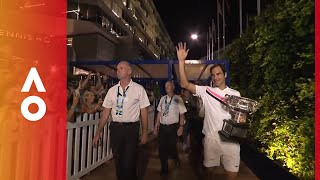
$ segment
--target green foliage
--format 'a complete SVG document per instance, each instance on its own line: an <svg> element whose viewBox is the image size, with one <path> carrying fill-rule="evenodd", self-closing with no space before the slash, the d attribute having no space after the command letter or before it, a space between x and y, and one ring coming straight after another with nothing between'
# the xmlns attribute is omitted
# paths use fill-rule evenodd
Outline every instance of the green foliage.
<svg viewBox="0 0 320 180"><path fill-rule="evenodd" d="M262 105L260 109L251 117L252 122L252 126L249 133L249 138L254 141L258 141L260 145L260 150L265 153L270 158L289 169L290 172L302 179L312 179L314 174L314 79L314 1L310 0L278 0L260 16L255 18L255 25L248 29L244 35L233 43L231 49L224 54L231 61L231 84L240 91L243 96L258 100Z"/></svg>

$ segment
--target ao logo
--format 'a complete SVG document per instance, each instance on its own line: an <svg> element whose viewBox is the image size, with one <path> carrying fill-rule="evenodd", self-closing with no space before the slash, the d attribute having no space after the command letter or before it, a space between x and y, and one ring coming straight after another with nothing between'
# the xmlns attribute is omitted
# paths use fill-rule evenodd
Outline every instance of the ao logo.
<svg viewBox="0 0 320 180"><path fill-rule="evenodd" d="M46 105L42 98L41 98L37 96L30 96L26 98L25 98L21 105L21 112L22 114L27 120L32 121L37 121L39 120L45 115L46 111ZM24 84L22 88L21 92L29 92L32 84L32 82L34 82L36 86L38 92L46 92L46 91L39 75L36 69L35 67L31 68ZM38 112L34 113L31 113L28 108L30 104L32 104L33 103L37 104L38 108Z"/></svg>

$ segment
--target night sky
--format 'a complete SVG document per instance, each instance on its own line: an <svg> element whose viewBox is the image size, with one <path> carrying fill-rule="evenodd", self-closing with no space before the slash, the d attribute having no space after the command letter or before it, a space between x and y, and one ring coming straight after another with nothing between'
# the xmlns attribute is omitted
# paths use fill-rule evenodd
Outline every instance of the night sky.
<svg viewBox="0 0 320 180"><path fill-rule="evenodd" d="M163 22L175 46L179 41L187 42L187 48L190 48L188 59L199 59L207 55L207 34L209 25L211 25L212 18L215 18L216 29L217 27L216 15L217 16L216 0L201 0L197 1L193 0L154 0L154 3ZM239 36L239 1L225 0L225 9L226 33L226 45ZM256 1L252 0L243 0L243 31L245 30L246 24L246 12L249 15L256 15ZM192 33L197 33L199 37L197 41L191 39L190 37ZM222 39L222 16L220 16L220 27L221 39ZM222 40L220 41L220 49L222 46ZM221 8L222 6L222 0L220 0ZM227 8L227 3L229 4L229 8Z"/></svg>

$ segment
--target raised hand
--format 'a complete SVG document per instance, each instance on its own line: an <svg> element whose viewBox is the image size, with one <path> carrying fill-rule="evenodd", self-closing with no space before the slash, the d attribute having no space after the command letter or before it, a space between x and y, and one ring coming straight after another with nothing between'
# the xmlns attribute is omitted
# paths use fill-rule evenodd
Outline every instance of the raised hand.
<svg viewBox="0 0 320 180"><path fill-rule="evenodd" d="M177 56L179 61L183 61L184 62L188 54L189 50L189 48L187 51L186 47L186 43L179 42L178 44L178 48L176 45Z"/></svg>
<svg viewBox="0 0 320 180"><path fill-rule="evenodd" d="M98 103L99 107L100 106L102 105L104 100L101 98L99 98Z"/></svg>
<svg viewBox="0 0 320 180"><path fill-rule="evenodd" d="M91 79L94 74L95 73L89 72L89 74L87 76L88 79Z"/></svg>
<svg viewBox="0 0 320 180"><path fill-rule="evenodd" d="M79 80L77 89L80 90L82 88L82 84L83 80Z"/></svg>
<svg viewBox="0 0 320 180"><path fill-rule="evenodd" d="M73 96L73 101L72 106L74 106L74 107L78 104L80 97L80 93L76 93L76 91Z"/></svg>

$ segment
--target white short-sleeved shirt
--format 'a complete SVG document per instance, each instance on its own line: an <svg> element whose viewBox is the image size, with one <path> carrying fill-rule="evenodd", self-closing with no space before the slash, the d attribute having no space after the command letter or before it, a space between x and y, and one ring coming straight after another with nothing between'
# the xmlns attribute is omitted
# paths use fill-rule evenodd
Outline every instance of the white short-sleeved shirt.
<svg viewBox="0 0 320 180"><path fill-rule="evenodd" d="M147 94L143 86L134 82L131 80L127 87L123 90L120 85L120 82L116 85L112 87L109 89L102 105L103 107L107 108L111 108L111 111L112 121L117 122L134 122L139 121L140 111L141 108L149 107L150 103ZM122 115L117 115L116 113L118 109L118 107L122 104L122 100L123 100L123 104ZM125 99L123 95L125 90ZM117 103L117 98L118 100L118 106ZM119 93L118 91L119 88Z"/></svg>
<svg viewBox="0 0 320 180"><path fill-rule="evenodd" d="M172 101L171 98L168 95L162 96L158 105L157 110L160 114L160 123L163 124L169 125L171 124L178 123L179 121L179 115L182 114L183 114L188 111L187 110L183 101L181 97L176 95L173 96ZM164 114L166 104L169 105L169 110L168 114L164 116L163 114Z"/></svg>
<svg viewBox="0 0 320 180"><path fill-rule="evenodd" d="M208 93L214 93L224 98L226 94L240 96L240 93L237 91L228 87L227 87L223 90L222 90L217 87L201 86L197 86L196 84L196 94L200 96L203 101L203 102L205 109L205 113L203 129L203 134L208 135L212 134L211 135L215 134L219 131L222 130L223 122L224 119L230 119L231 115L224 109L222 103L210 96Z"/></svg>

